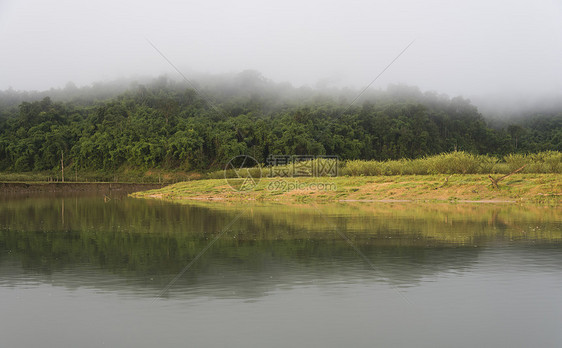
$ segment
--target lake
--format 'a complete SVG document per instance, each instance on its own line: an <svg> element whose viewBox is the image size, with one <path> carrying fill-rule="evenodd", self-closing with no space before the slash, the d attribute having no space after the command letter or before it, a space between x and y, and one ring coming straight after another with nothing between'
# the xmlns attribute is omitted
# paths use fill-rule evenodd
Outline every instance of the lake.
<svg viewBox="0 0 562 348"><path fill-rule="evenodd" d="M0 338L2 347L149 347L178 345L196 347L404 347L562 347L562 208L508 204L353 203L337 204L251 204L211 202L176 203L96 194L63 194L7 195L0 196Z"/></svg>

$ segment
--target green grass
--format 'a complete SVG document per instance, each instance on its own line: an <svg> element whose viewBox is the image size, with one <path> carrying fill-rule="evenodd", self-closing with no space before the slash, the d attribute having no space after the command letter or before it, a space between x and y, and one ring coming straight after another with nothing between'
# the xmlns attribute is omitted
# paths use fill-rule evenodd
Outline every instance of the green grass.
<svg viewBox="0 0 562 348"><path fill-rule="evenodd" d="M482 155L475 155L464 152L447 153L413 160L404 159L389 161L373 161L355 160L344 162L340 170L340 175L360 176L422 175L441 174L508 174L521 167L527 165L521 173L562 173L562 152L552 151L547 151L534 154L511 154L500 159L492 156Z"/></svg>
<svg viewBox="0 0 562 348"><path fill-rule="evenodd" d="M430 156L418 159L405 159L385 161L363 160L355 160L343 161L339 163L339 176L379 176L412 175L463 174L508 174L521 167L527 165L521 173L562 173L562 152L554 151L549 151L532 154L511 154L501 158L485 155L476 155L461 151ZM225 172L221 170L207 173L203 178L210 179L218 179L235 177L236 173L232 170ZM260 170L256 168L246 169L254 177L260 176ZM285 166L275 168L274 172L291 171L292 168ZM268 176L269 168L261 168L261 176Z"/></svg>
<svg viewBox="0 0 562 348"><path fill-rule="evenodd" d="M449 175L445 174L433 175L409 175L361 177L352 177L348 176L325 178L291 178L290 180L299 184L290 189L271 189L269 185L280 178L263 178L254 190L239 192L232 190L224 179L212 179L183 182L160 189L136 193L136 197L156 198L174 200L184 200L189 199L204 200L243 201L301 201L375 200L448 201L473 201L477 200L542 203L557 205L562 199L562 176L558 174L515 174L506 180L501 181L498 188L494 188L486 175L478 174ZM321 183L333 185L333 189L319 190L309 184Z"/></svg>

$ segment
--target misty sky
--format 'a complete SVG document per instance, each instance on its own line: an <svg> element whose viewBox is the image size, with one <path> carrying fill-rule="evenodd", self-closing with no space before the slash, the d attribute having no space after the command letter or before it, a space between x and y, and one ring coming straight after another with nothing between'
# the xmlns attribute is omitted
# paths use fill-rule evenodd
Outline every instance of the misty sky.
<svg viewBox="0 0 562 348"><path fill-rule="evenodd" d="M147 37L188 76L195 73L235 73L247 69L258 70L266 77L277 82L289 81L295 86L306 85L366 86L411 40L417 40L372 87L384 88L390 83L404 83L451 95L495 94L504 91L535 94L562 93L562 1L528 0L496 1L492 0L454 1L438 0L339 1L301 0L268 1L260 0L150 1L14 0L0 0L0 89L45 89L64 86L70 80L79 86L120 77L178 75L147 42Z"/></svg>

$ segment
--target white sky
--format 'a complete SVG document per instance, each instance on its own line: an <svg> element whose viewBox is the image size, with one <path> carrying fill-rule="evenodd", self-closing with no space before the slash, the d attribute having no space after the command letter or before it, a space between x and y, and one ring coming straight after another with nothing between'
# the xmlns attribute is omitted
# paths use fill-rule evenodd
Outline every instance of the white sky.
<svg viewBox="0 0 562 348"><path fill-rule="evenodd" d="M417 40L404 55L374 84L374 88L384 88L390 83L404 83L451 95L497 94L505 91L520 93L562 93L562 0L482 0L462 1L428 0L424 1L406 0L339 1L301 0L268 1L264 0L144 1L88 0L0 0L0 89L45 89L64 86L70 80L81 86L92 82L139 75L176 74L145 40L149 39L188 76L194 72L231 73L249 69L258 70L266 77L278 82L288 81L297 86L305 84L312 86L326 77L341 86L364 87L412 40Z"/></svg>

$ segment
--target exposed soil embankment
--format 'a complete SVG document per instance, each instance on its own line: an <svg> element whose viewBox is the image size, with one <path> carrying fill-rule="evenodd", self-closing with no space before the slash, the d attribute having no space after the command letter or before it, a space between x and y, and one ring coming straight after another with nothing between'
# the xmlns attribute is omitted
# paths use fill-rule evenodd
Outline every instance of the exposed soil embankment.
<svg viewBox="0 0 562 348"><path fill-rule="evenodd" d="M148 184L126 183L21 183L11 182L9 183L0 183L0 194L11 193L20 193L43 192L47 193L60 192L93 192L106 193L117 192L130 193L140 191L160 188L165 185L159 184Z"/></svg>

